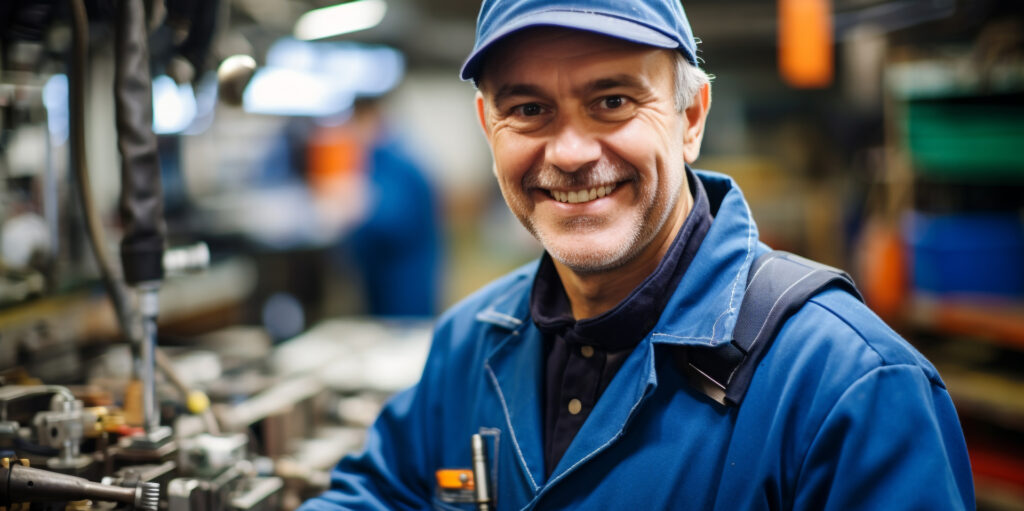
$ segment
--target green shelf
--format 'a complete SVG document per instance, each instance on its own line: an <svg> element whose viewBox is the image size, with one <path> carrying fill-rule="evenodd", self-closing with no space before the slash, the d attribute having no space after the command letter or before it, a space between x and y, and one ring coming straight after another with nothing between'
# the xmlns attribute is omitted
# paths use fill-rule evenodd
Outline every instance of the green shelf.
<svg viewBox="0 0 1024 511"><path fill-rule="evenodd" d="M984 180L1007 179L1024 181L1024 104L991 104L974 102L910 101L905 103L906 111L904 126L905 141L917 174L934 177Z"/></svg>

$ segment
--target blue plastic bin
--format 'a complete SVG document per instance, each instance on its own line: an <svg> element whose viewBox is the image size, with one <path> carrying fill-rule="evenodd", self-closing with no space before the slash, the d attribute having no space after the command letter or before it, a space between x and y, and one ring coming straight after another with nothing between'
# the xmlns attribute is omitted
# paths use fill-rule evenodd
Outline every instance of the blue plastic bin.
<svg viewBox="0 0 1024 511"><path fill-rule="evenodd" d="M989 294L1024 298L1024 217L1014 213L987 213L936 215L914 212L905 219L905 237L910 248L913 283L916 290L938 294Z"/></svg>

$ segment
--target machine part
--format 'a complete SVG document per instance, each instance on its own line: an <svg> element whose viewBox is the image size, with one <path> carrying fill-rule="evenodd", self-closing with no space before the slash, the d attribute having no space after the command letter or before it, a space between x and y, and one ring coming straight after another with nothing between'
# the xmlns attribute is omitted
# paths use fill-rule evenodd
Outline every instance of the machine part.
<svg viewBox="0 0 1024 511"><path fill-rule="evenodd" d="M0 387L0 420L7 420L8 416L8 405L15 401L35 396L50 394L56 394L61 395L66 401L75 401L74 395L65 387L54 385L5 385Z"/></svg>
<svg viewBox="0 0 1024 511"><path fill-rule="evenodd" d="M77 181L77 189L87 228L89 242L98 264L106 288L118 317L118 323L125 336L129 335L128 317L125 290L119 278L114 263L106 249L106 242L99 214L92 196L86 152L85 133L85 70L87 61L89 37L87 16L83 0L70 0L73 42L68 82L69 98L69 136L71 155Z"/></svg>
<svg viewBox="0 0 1024 511"><path fill-rule="evenodd" d="M139 434L120 438L118 444L122 449L120 455L141 459L157 459L168 455L177 449L177 444L173 440L173 430L168 426L161 426L151 431L145 431Z"/></svg>
<svg viewBox="0 0 1024 511"><path fill-rule="evenodd" d="M120 211L124 230L121 246L121 258L126 282L135 287L138 308L131 316L129 334L137 352L136 375L143 383L143 425L147 435L154 435L160 427L156 398L155 377L156 321L159 308L159 283L163 276L163 256L164 234L162 195L157 142L152 126L152 83L149 66L148 35L143 0L125 0L118 2L115 24L115 98L118 147L122 162Z"/></svg>
<svg viewBox="0 0 1024 511"><path fill-rule="evenodd" d="M97 422L95 416L84 411L82 401L75 399L70 400L63 394L56 394L51 400L51 410L37 413L33 421L36 430L39 444L55 448L59 450L58 456L48 459L47 466L51 468L64 470L85 468L93 461L90 456L80 454L80 445L83 440L86 428L94 428Z"/></svg>
<svg viewBox="0 0 1024 511"><path fill-rule="evenodd" d="M50 502L88 500L119 502L141 511L157 511L159 499L159 485L152 483L141 483L134 487L121 487L92 482L86 479L9 463L5 460L4 466L0 466L0 502L9 507L12 503L33 502Z"/></svg>
<svg viewBox="0 0 1024 511"><path fill-rule="evenodd" d="M234 511L271 511L279 508L280 496L284 486L283 479L276 477L252 477L244 480L231 495L230 508Z"/></svg>
<svg viewBox="0 0 1024 511"><path fill-rule="evenodd" d="M157 366L167 379L181 394L185 401L186 407L190 412L201 417L208 433L215 434L220 433L220 426L216 417L210 408L210 399L204 392L190 388L178 375L173 363L162 350L157 349L155 353L155 361ZM218 374L221 368L217 367Z"/></svg>
<svg viewBox="0 0 1024 511"><path fill-rule="evenodd" d="M179 478L172 480L168 483L168 497L169 511L217 511L227 508L231 492L243 479L249 475L250 469L248 462L241 462L230 467L214 477L202 478Z"/></svg>
<svg viewBox="0 0 1024 511"><path fill-rule="evenodd" d="M182 468L189 473L205 478L212 478L245 460L248 443L248 436L242 433L221 435L201 434L191 438L182 440L180 454Z"/></svg>
<svg viewBox="0 0 1024 511"><path fill-rule="evenodd" d="M218 87L218 96L223 102L233 106L240 106L243 101L243 92L255 74L257 65L255 59L248 55L232 55L224 60L217 69Z"/></svg>
<svg viewBox="0 0 1024 511"><path fill-rule="evenodd" d="M213 480L204 480L193 478L178 478L169 482L167 488L168 511L214 511L219 510L242 511L272 511L280 508L280 498L284 489L284 481L278 477L254 477L246 476L240 477L230 470L230 478L221 477Z"/></svg>
<svg viewBox="0 0 1024 511"><path fill-rule="evenodd" d="M142 324L142 334L139 349L140 357L137 363L137 373L143 384L143 399L144 427L147 434L155 433L160 426L160 419L158 405L156 397L155 368L157 325L157 316L159 309L158 285L151 284L137 286L139 293L139 308Z"/></svg>
<svg viewBox="0 0 1024 511"><path fill-rule="evenodd" d="M209 267L210 261L210 253L208 244L200 242L193 245L173 248L168 250L164 253L162 262L165 273L169 275L196 272L204 270Z"/></svg>
<svg viewBox="0 0 1024 511"><path fill-rule="evenodd" d="M169 481L176 472L178 468L177 462L172 461L168 461L158 464L137 464L128 466L119 470L112 476L107 476L102 479L102 484L125 487L135 487L142 483L154 483L161 485Z"/></svg>
<svg viewBox="0 0 1024 511"><path fill-rule="evenodd" d="M168 511L207 511L206 507L201 505L202 493L204 489L202 481L195 479L178 478L169 482L167 489Z"/></svg>
<svg viewBox="0 0 1024 511"><path fill-rule="evenodd" d="M131 285L161 281L163 277L164 232L162 195L157 140L153 131L152 86L149 62L148 39L145 10L142 0L123 0L118 2L115 24L115 97L118 149L121 156L121 190L120 209L124 233L121 243L122 265L126 282Z"/></svg>
<svg viewBox="0 0 1024 511"><path fill-rule="evenodd" d="M11 217L4 221L0 229L0 255L6 267L21 270L29 270L37 261L49 260L53 253L49 226L44 218L32 212L27 212Z"/></svg>

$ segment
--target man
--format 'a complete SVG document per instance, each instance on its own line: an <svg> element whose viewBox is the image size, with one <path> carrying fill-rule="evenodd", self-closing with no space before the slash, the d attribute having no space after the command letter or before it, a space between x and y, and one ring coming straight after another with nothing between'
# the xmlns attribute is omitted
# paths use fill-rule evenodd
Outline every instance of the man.
<svg viewBox="0 0 1024 511"><path fill-rule="evenodd" d="M757 231L741 193L727 176L688 169L698 155L711 96L708 79L696 66L695 43L682 7L674 0L627 1L485 0L478 20L477 43L462 72L477 84L476 109L494 157L494 170L509 207L546 250L541 260L492 283L442 316L420 384L390 401L369 433L365 453L342 460L332 475L332 489L304 509L473 509L474 490L485 484L490 505L502 509L973 509L972 483L964 440L951 401L933 366L848 293L834 288L812 297L784 326L761 361L739 406L720 404L689 382L679 354L731 341L751 262L769 249L757 242ZM476 433L486 440L487 469L468 470L479 457L469 439Z"/></svg>

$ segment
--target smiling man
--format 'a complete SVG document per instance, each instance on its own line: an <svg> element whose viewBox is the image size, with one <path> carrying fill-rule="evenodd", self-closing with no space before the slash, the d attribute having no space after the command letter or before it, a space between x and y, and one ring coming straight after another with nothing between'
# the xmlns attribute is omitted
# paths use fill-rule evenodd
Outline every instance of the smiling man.
<svg viewBox="0 0 1024 511"><path fill-rule="evenodd" d="M365 452L342 460L332 474L332 488L303 509L807 509L974 509L974 493L965 445L953 405L935 368L870 312L840 274L808 262L775 254L757 240L757 229L740 191L727 176L689 168L698 156L711 99L709 79L697 66L695 42L681 5L675 0L485 0L478 20L477 41L461 75L477 83L476 110L494 158L494 171L509 208L546 249L540 260L496 281L452 308L439 321L420 384L392 399L369 432ZM790 289L807 291L796 300ZM822 285L805 286L821 276Z"/></svg>

